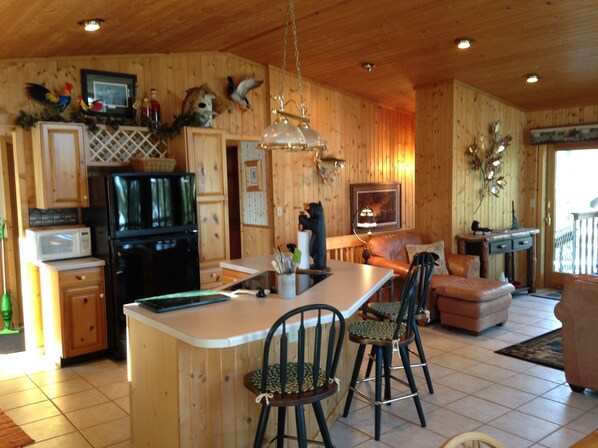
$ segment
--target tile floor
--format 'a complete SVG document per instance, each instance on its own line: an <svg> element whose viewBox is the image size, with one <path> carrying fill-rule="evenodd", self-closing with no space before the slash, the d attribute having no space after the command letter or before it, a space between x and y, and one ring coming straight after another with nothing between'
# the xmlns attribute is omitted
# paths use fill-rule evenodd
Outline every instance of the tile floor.
<svg viewBox="0 0 598 448"><path fill-rule="evenodd" d="M566 448L598 428L598 393L587 391L583 394L572 393L566 383L563 372L493 353L498 349L544 333L561 325L552 312L557 301L527 296L515 296L507 325L492 328L476 338L464 332L448 331L437 325L420 329L430 364L436 394L429 395L420 369L416 370L427 422L427 428L420 427L412 400L401 401L383 409L381 442L373 441L373 408L356 399L347 418L339 418L330 430L337 448L397 447L401 446L433 448L441 446L447 438L462 431L477 430L491 434L510 448L527 447L551 447ZM0 407L37 442L30 447L97 447L130 448L128 389L125 364L102 360L60 369L38 357L21 354L0 355Z"/></svg>

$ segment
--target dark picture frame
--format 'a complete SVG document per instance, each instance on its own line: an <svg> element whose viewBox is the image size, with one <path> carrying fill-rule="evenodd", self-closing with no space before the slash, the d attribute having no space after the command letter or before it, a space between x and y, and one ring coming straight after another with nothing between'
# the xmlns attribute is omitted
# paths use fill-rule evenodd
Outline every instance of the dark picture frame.
<svg viewBox="0 0 598 448"><path fill-rule="evenodd" d="M350 184L350 203L351 221L356 212L364 208L369 208L373 211L376 224L375 231L381 231L401 229L401 184L397 182L392 183L372 183ZM354 222L351 222L352 227Z"/></svg>
<svg viewBox="0 0 598 448"><path fill-rule="evenodd" d="M100 101L103 106L101 110L87 112L91 115L122 117L132 118L134 112L132 107L136 93L137 75L81 69L82 92L82 96L88 105L96 101Z"/></svg>

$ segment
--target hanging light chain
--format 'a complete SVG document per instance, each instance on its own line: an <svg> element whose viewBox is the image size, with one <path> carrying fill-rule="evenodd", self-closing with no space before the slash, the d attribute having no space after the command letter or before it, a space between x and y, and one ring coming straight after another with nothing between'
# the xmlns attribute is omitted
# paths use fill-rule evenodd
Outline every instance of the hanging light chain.
<svg viewBox="0 0 598 448"><path fill-rule="evenodd" d="M297 33L296 26L296 21L294 9L294 4L293 0L289 0L289 9L292 26L296 63L297 76L299 85L300 102L301 116L305 116L306 112L305 107L302 88L302 81L300 65L299 53Z"/></svg>
<svg viewBox="0 0 598 448"><path fill-rule="evenodd" d="M281 78L279 94L278 98L279 106L279 110L284 111L284 86L286 66L287 51L288 41L288 34L289 22L291 15L291 7L289 2L286 9L286 18L284 36L283 59L282 63Z"/></svg>

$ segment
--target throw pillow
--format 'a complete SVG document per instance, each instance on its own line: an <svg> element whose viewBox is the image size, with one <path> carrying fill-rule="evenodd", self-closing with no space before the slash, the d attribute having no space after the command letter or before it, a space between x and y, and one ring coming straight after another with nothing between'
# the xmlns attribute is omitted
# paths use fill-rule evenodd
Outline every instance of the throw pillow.
<svg viewBox="0 0 598 448"><path fill-rule="evenodd" d="M418 253L423 252L429 252L434 253L438 255L438 260L436 260L437 265L434 268L434 275L449 275L445 260L444 251L444 241L438 241L430 244L414 245L406 245L409 263L413 261L414 256Z"/></svg>

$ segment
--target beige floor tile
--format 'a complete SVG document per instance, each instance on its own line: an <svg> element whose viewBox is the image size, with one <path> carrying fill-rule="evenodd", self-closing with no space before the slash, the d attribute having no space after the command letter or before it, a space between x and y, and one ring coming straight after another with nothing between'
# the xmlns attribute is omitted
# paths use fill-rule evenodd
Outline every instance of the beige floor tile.
<svg viewBox="0 0 598 448"><path fill-rule="evenodd" d="M510 411L512 409L474 396L467 396L445 406L445 409L451 410L457 413L477 421L486 423Z"/></svg>
<svg viewBox="0 0 598 448"><path fill-rule="evenodd" d="M59 369L60 367L54 362L50 359L44 356L36 355L27 355L22 359L21 367L28 375L32 375L36 373Z"/></svg>
<svg viewBox="0 0 598 448"><path fill-rule="evenodd" d="M445 442L446 438L432 431L429 427L425 428L413 423L408 423L386 433L381 436L381 441L391 447L397 447L422 448L439 447Z"/></svg>
<svg viewBox="0 0 598 448"><path fill-rule="evenodd" d="M563 371L539 365L535 365L535 366L525 371L525 374L531 376L544 379L550 381L557 383L563 383L566 381L565 374Z"/></svg>
<svg viewBox="0 0 598 448"><path fill-rule="evenodd" d="M36 386L27 376L20 377L0 382L0 396L10 394L21 391L29 389L35 388Z"/></svg>
<svg viewBox="0 0 598 448"><path fill-rule="evenodd" d="M4 381L13 379L21 377L26 375L24 371L18 365L10 365L7 357L0 355L0 363L3 367L0 370L0 381Z"/></svg>
<svg viewBox="0 0 598 448"><path fill-rule="evenodd" d="M458 371L463 369L475 365L480 361L473 360L460 355L456 355L452 353L446 353L446 354L439 356L434 359L434 364L442 366L453 369Z"/></svg>
<svg viewBox="0 0 598 448"><path fill-rule="evenodd" d="M479 361L484 361L495 356L493 351L479 346L470 345L456 349L452 353L457 355L461 355L467 358Z"/></svg>
<svg viewBox="0 0 598 448"><path fill-rule="evenodd" d="M67 418L62 415L59 415L27 424L20 427L33 439L38 442L60 436L68 433L75 432L76 428L69 422Z"/></svg>
<svg viewBox="0 0 598 448"><path fill-rule="evenodd" d="M587 411L598 407L598 394L587 391L587 390L583 393L573 392L568 385L561 385L542 395L543 397L563 403Z"/></svg>
<svg viewBox="0 0 598 448"><path fill-rule="evenodd" d="M40 402L20 407L7 411L6 414L18 425L22 425L61 414L59 410L50 400Z"/></svg>
<svg viewBox="0 0 598 448"><path fill-rule="evenodd" d="M471 394L477 391L492 385L492 383L484 379L458 372L453 374L439 378L436 382L443 385L460 391L469 394Z"/></svg>
<svg viewBox="0 0 598 448"><path fill-rule="evenodd" d="M502 380L517 373L513 371L489 364L484 363L480 363L473 366L464 369L463 372L469 375L475 376L486 380L494 382Z"/></svg>
<svg viewBox="0 0 598 448"><path fill-rule="evenodd" d="M33 447L38 448L92 448L92 445L78 432L74 432L67 434L36 443L27 446L27 448Z"/></svg>
<svg viewBox="0 0 598 448"><path fill-rule="evenodd" d="M31 389L1 396L0 397L0 409L7 411L19 407L23 406L48 400L45 394L40 390L36 388Z"/></svg>
<svg viewBox="0 0 598 448"><path fill-rule="evenodd" d="M451 351L463 347L465 343L456 341L445 337L429 337L425 339L424 348L428 346L441 350L446 351ZM423 335L421 339L424 339Z"/></svg>
<svg viewBox="0 0 598 448"><path fill-rule="evenodd" d="M85 379L94 386L99 388L99 387L116 383L127 381L127 371L117 366L113 367L115 368L101 372L86 373L82 374Z"/></svg>
<svg viewBox="0 0 598 448"><path fill-rule="evenodd" d="M52 399L87 390L94 388L89 382L82 378L78 377L79 378L75 378L55 383L48 384L39 388L48 396L48 397Z"/></svg>
<svg viewBox="0 0 598 448"><path fill-rule="evenodd" d="M339 447L354 448L366 441L370 440L370 436L362 431L357 430L350 426L343 423L345 419L341 417L329 428L330 434L335 446Z"/></svg>
<svg viewBox="0 0 598 448"><path fill-rule="evenodd" d="M356 411L352 410L347 417L342 420L343 424L350 426L372 436L374 435L375 419L374 407L366 407ZM394 415L389 414L385 412L382 412L381 421L381 433L384 433L401 425L406 423L406 421Z"/></svg>
<svg viewBox="0 0 598 448"><path fill-rule="evenodd" d="M462 392L456 390L442 385L438 383L433 384L434 388L434 394L430 394L426 387L420 387L420 395L421 399L440 407L446 406L448 404L458 400L466 396L466 394Z"/></svg>
<svg viewBox="0 0 598 448"><path fill-rule="evenodd" d="M517 411L511 411L488 423L488 425L529 440L535 442L537 442L560 428L560 426L542 419Z"/></svg>
<svg viewBox="0 0 598 448"><path fill-rule="evenodd" d="M105 403L71 412L66 414L69 420L80 430L95 426L127 416L127 415L122 409L112 402Z"/></svg>
<svg viewBox="0 0 598 448"><path fill-rule="evenodd" d="M98 386L98 389L109 398L113 400L124 397L128 397L129 395L130 384L126 379L125 381L121 381L114 383L109 384L100 386Z"/></svg>
<svg viewBox="0 0 598 448"><path fill-rule="evenodd" d="M559 386L560 384L530 376L524 373L519 373L500 381L500 384L519 390L537 395L543 394Z"/></svg>
<svg viewBox="0 0 598 448"><path fill-rule="evenodd" d="M109 401L109 398L95 388L56 398L52 400L57 407L64 413L72 412L81 409L107 402Z"/></svg>
<svg viewBox="0 0 598 448"><path fill-rule="evenodd" d="M61 368L63 369L51 370L37 373L30 375L31 380L39 387L54 383L71 379L80 377L76 372L69 368Z"/></svg>
<svg viewBox="0 0 598 448"><path fill-rule="evenodd" d="M94 448L102 448L110 446L120 442L127 441L130 439L130 419L127 415L126 417L111 421L110 422L88 428L81 431Z"/></svg>
<svg viewBox="0 0 598 448"><path fill-rule="evenodd" d="M547 333L548 331L544 328L535 327L530 325L525 325L527 326L522 326L515 329L514 330L514 331L522 334L529 335L529 339L530 338L542 335Z"/></svg>
<svg viewBox="0 0 598 448"><path fill-rule="evenodd" d="M492 385L484 389L478 391L473 394L474 396L514 409L537 397L534 395L498 384L492 384Z"/></svg>
<svg viewBox="0 0 598 448"><path fill-rule="evenodd" d="M427 429L428 429L446 438L450 437L461 432L472 431L483 424L478 421L469 418L445 408L440 408L426 416L427 424Z"/></svg>
<svg viewBox="0 0 598 448"><path fill-rule="evenodd" d="M108 447L109 448L134 448L134 446L130 440L125 441L115 444Z"/></svg>
<svg viewBox="0 0 598 448"><path fill-rule="evenodd" d="M528 448L532 446L533 442L518 436L509 433L493 427L492 426L484 425L475 430L489 435L497 440L501 442L508 448Z"/></svg>
<svg viewBox="0 0 598 448"><path fill-rule="evenodd" d="M549 448L555 448L570 447L586 435L567 428L562 428L547 437L541 440L539 443L541 446Z"/></svg>
<svg viewBox="0 0 598 448"><path fill-rule="evenodd" d="M485 359L485 363L494 365L511 370L518 372L524 371L534 366L536 364L522 360L498 354L495 354L495 356L486 360Z"/></svg>
<svg viewBox="0 0 598 448"><path fill-rule="evenodd" d="M539 397L517 408L517 410L543 419L560 425L564 425L572 421L583 414L584 411L555 401L540 397Z"/></svg>
<svg viewBox="0 0 598 448"><path fill-rule="evenodd" d="M593 413L587 413L575 419L566 425L567 428L580 432L587 435L594 431L598 430L598 415Z"/></svg>
<svg viewBox="0 0 598 448"><path fill-rule="evenodd" d="M130 414L130 399L127 395L127 397L125 397L114 400L115 403L128 414Z"/></svg>

